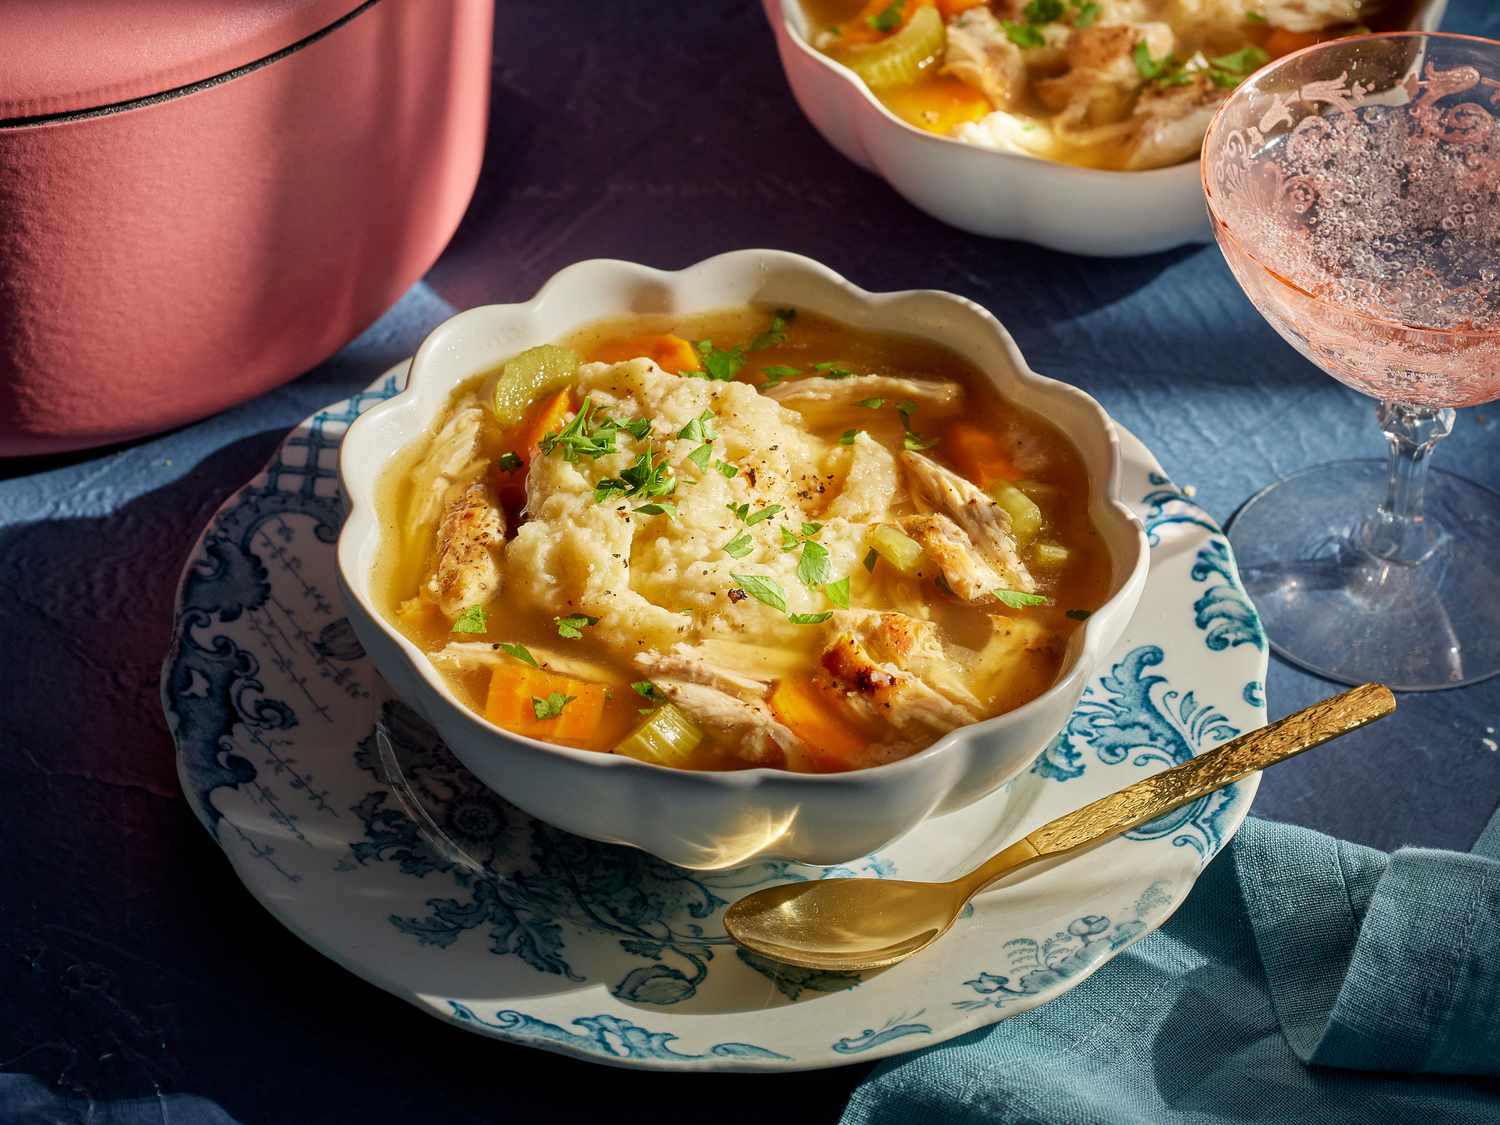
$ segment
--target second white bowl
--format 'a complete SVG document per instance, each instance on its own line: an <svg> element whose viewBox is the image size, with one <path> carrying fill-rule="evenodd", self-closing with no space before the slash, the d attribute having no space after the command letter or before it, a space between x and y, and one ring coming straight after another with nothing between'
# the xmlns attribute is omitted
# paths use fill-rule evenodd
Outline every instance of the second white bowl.
<svg viewBox="0 0 1500 1125"><path fill-rule="evenodd" d="M1188 243L1212 241L1197 160L1165 168L1131 172L1092 169L990 150L915 128L891 113L851 70L811 46L809 22L800 0L762 0L789 85L804 114L825 139L853 162L885 179L912 204L941 221L974 234L1023 240L1057 250L1092 256L1118 257L1152 253ZM1446 6L1446 0L1422 0L1412 26L1435 31Z"/></svg>

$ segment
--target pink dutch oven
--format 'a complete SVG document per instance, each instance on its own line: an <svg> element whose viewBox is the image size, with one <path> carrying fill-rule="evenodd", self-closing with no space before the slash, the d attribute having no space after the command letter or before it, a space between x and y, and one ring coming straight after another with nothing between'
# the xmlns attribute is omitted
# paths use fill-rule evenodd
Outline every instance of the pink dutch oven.
<svg viewBox="0 0 1500 1125"><path fill-rule="evenodd" d="M493 0L0 0L0 456L42 453L118 441L189 422L282 383L328 356L378 317L435 259L459 222L477 181L486 127Z"/></svg>

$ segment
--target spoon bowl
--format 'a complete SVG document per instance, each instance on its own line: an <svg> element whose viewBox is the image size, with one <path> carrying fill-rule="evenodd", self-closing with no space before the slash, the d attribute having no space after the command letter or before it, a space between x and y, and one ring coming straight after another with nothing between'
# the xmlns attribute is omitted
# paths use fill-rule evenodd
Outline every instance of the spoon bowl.
<svg viewBox="0 0 1500 1125"><path fill-rule="evenodd" d="M724 923L736 940L757 952L785 963L806 968L853 970L880 968L902 961L938 939L950 928L964 904L953 884L842 878L809 883L785 884L741 899L727 910Z"/></svg>

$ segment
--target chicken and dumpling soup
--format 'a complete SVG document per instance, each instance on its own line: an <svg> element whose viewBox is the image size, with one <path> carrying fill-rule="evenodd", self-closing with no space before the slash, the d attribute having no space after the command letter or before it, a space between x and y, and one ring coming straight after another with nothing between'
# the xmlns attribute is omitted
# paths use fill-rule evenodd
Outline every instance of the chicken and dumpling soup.
<svg viewBox="0 0 1500 1125"><path fill-rule="evenodd" d="M1412 0L804 0L819 49L853 69L892 112L915 126L989 149L1106 169L1139 170L1166 166L1196 157L1212 115L1237 84L1269 60L1324 40L1370 30L1394 30L1410 26Z"/></svg>
<svg viewBox="0 0 1500 1125"><path fill-rule="evenodd" d="M983 376L937 344L867 333L791 309L745 309L676 319L644 318L598 324L563 342L531 349L460 387L430 437L395 462L383 482L382 513L390 530L379 583L390 619L439 667L460 699L500 727L544 740L691 770L767 766L811 773L860 769L910 756L955 728L1019 707L1055 683L1069 636L1107 596L1109 555L1087 515L1087 475L1076 451L1050 423L1000 400Z"/></svg>

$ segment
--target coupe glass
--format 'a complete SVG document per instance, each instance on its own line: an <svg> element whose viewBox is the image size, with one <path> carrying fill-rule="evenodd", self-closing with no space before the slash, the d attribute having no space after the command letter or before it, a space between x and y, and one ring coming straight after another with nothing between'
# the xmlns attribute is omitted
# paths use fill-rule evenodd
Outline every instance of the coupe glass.
<svg viewBox="0 0 1500 1125"><path fill-rule="evenodd" d="M1431 453L1454 425L1454 410L1500 397L1500 42L1455 35L1408 33L1339 39L1282 58L1244 82L1220 109L1204 141L1203 179L1215 234L1231 269L1256 308L1283 337L1326 373L1378 401L1376 415L1390 445L1390 461L1344 461L1305 469L1273 484L1248 501L1230 524L1229 536L1274 648L1286 658L1328 678L1347 682L1380 681L1405 690L1431 690L1468 684L1500 672L1500 495L1461 477L1428 469Z"/></svg>

